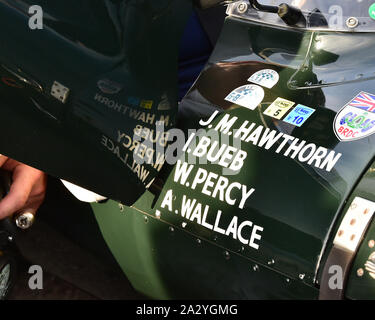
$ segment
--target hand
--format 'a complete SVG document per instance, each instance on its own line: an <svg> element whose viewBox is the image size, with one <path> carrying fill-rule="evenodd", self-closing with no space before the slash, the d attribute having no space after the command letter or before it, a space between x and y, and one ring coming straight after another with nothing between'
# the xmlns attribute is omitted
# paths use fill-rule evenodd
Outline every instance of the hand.
<svg viewBox="0 0 375 320"><path fill-rule="evenodd" d="M10 158L0 155L0 167L3 169L12 173L12 184L9 192L0 202L0 220L10 216L16 213L21 212L26 210L34 215L44 200L47 186L47 175L39 170L35 169Z"/></svg>

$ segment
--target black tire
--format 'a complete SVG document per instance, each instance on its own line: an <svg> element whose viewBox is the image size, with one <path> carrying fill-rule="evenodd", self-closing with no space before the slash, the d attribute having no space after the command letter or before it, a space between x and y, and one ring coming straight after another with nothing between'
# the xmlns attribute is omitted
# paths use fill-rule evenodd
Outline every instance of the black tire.
<svg viewBox="0 0 375 320"><path fill-rule="evenodd" d="M8 297L11 290L14 284L14 283L16 276L16 265L15 260L11 257L4 253L3 252L1 256L0 254L0 300L4 300Z"/></svg>

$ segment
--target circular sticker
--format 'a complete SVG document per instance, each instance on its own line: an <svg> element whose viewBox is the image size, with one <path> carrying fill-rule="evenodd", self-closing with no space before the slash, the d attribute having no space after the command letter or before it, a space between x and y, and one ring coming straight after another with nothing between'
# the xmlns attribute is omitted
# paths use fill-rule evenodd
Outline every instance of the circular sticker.
<svg viewBox="0 0 375 320"><path fill-rule="evenodd" d="M371 18L375 20L375 3L371 5L369 9L369 14Z"/></svg>

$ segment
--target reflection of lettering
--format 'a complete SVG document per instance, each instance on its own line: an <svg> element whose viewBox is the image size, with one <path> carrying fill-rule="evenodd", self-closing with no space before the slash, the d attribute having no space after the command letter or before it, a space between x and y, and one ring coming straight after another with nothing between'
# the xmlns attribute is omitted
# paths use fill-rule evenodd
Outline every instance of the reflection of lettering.
<svg viewBox="0 0 375 320"><path fill-rule="evenodd" d="M145 140L146 142L147 140L153 143L158 143L161 147L166 147L168 142L168 138L169 132L151 129L150 128L139 125L137 125L134 130L134 134L140 138Z"/></svg>
<svg viewBox="0 0 375 320"><path fill-rule="evenodd" d="M195 222L203 227L213 231L227 236L231 236L234 240L239 240L242 244L247 245L257 250L259 249L259 245L258 241L262 239L261 232L263 232L263 227L253 224L253 222L246 220L241 222L237 216L233 216L231 222L227 225L223 225L221 218L223 213L219 209L214 215L210 210L209 205L203 205L195 199L191 199L184 195L183 195L180 207L180 209L175 211L175 213L179 214L184 218L192 222ZM171 212L173 212L173 190L168 190L161 204L161 208L166 209Z"/></svg>
<svg viewBox="0 0 375 320"><path fill-rule="evenodd" d="M152 166L158 171L160 171L165 161L165 156L163 152L156 152L154 148L148 144L140 142L139 140L134 139L125 133L118 131L118 137L117 142L121 144L125 148L129 150L129 151L133 153L134 158L142 159L144 163L148 164Z"/></svg>
<svg viewBox="0 0 375 320"><path fill-rule="evenodd" d="M139 179L143 182L145 182L145 181L149 175L149 171L144 168L145 167L137 163L129 158L129 154L126 152L121 152L121 148L115 143L107 137L103 135L102 138L101 143L110 151L117 156L118 159L129 168L132 172L136 173Z"/></svg>
<svg viewBox="0 0 375 320"><path fill-rule="evenodd" d="M159 121L159 122L163 122L165 126L169 126L170 122L170 118L169 115L165 116L161 115L159 119L156 119L156 115L152 113L141 110L135 110L128 106L115 101L101 95L97 93L94 98L94 100L104 105L110 109L112 109L120 113L138 121L141 121L146 124L152 125Z"/></svg>
<svg viewBox="0 0 375 320"><path fill-rule="evenodd" d="M199 168L195 175L192 178L191 175L194 165L190 165L180 160L176 164L174 176L174 182L179 183L184 186L188 186L194 191L198 186L202 187L202 193L215 199L219 199L221 201L233 206L236 205L242 210L248 198L253 194L255 190L254 188L250 188L238 182L232 182L227 178L201 168Z"/></svg>

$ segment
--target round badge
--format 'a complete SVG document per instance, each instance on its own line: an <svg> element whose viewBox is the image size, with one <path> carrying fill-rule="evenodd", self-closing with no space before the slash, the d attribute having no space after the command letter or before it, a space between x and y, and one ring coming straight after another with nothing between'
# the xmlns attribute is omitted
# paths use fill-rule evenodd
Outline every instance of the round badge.
<svg viewBox="0 0 375 320"><path fill-rule="evenodd" d="M369 14L371 18L375 20L375 3L371 5L369 9Z"/></svg>

